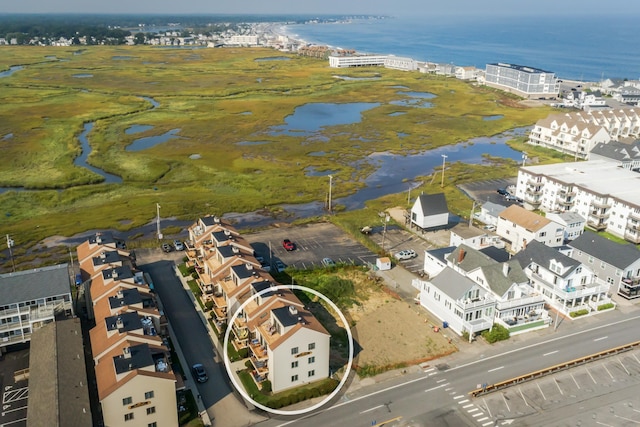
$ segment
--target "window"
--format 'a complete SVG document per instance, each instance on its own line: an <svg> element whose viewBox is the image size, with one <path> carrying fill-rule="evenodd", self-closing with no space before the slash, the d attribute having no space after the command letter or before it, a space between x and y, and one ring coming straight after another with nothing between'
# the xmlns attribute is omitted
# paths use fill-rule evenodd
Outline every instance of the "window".
<svg viewBox="0 0 640 427"><path fill-rule="evenodd" d="M310 343L308 346L308 350L310 351L315 349L315 343Z"/></svg>
<svg viewBox="0 0 640 427"><path fill-rule="evenodd" d="M299 350L298 347L295 347L291 349L291 354L293 355L298 354Z"/></svg>
<svg viewBox="0 0 640 427"><path fill-rule="evenodd" d="M124 419L125 421L129 421L134 419L134 414L132 413L128 413L124 415Z"/></svg>
<svg viewBox="0 0 640 427"><path fill-rule="evenodd" d="M308 364L313 364L315 361L315 356L312 356L308 358Z"/></svg>
<svg viewBox="0 0 640 427"><path fill-rule="evenodd" d="M147 416L148 415L150 415L155 413L156 412L156 408L154 407L150 407L146 409Z"/></svg>
<svg viewBox="0 0 640 427"><path fill-rule="evenodd" d="M298 375L293 375L291 378L291 382L295 382L298 381Z"/></svg>
<svg viewBox="0 0 640 427"><path fill-rule="evenodd" d="M593 256L589 256L588 258L588 262L591 264L593 264L594 260Z"/></svg>
<svg viewBox="0 0 640 427"><path fill-rule="evenodd" d="M541 237L545 237L546 236L546 232L542 232L538 235Z"/></svg>
<svg viewBox="0 0 640 427"><path fill-rule="evenodd" d="M605 269L606 267L606 266L605 262L600 261L602 262L601 263L600 267L601 269Z"/></svg>
<svg viewBox="0 0 640 427"><path fill-rule="evenodd" d="M145 399L150 399L154 397L154 391L149 391L145 393Z"/></svg>
<svg viewBox="0 0 640 427"><path fill-rule="evenodd" d="M297 368L298 366L298 361L293 361L295 362L291 362L291 368L294 369L292 368Z"/></svg>
<svg viewBox="0 0 640 427"><path fill-rule="evenodd" d="M310 370L308 373L308 377L312 377L315 376L315 370Z"/></svg>
<svg viewBox="0 0 640 427"><path fill-rule="evenodd" d="M123 406L126 405L130 405L132 402L132 397L125 397L127 398L123 398L122 403L123 401Z"/></svg>
<svg viewBox="0 0 640 427"><path fill-rule="evenodd" d="M149 427L157 427L157 422L151 422L153 423L149 423L148 426Z"/></svg>
<svg viewBox="0 0 640 427"><path fill-rule="evenodd" d="M614 279L610 277L607 277L607 282L608 284L612 284L614 283Z"/></svg>

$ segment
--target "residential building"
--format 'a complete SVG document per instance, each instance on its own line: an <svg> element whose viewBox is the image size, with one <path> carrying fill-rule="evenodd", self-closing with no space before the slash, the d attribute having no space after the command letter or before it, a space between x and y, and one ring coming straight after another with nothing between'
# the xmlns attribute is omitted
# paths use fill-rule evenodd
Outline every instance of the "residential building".
<svg viewBox="0 0 640 427"><path fill-rule="evenodd" d="M74 314L72 300L69 264L58 265L0 275L0 351L4 352L6 346L30 341L32 333L48 323L55 321L58 316L70 316Z"/></svg>
<svg viewBox="0 0 640 427"><path fill-rule="evenodd" d="M405 57L399 57L392 55L390 55L385 58L384 63L384 67L394 69L405 71L417 71L417 61L411 58Z"/></svg>
<svg viewBox="0 0 640 427"><path fill-rule="evenodd" d="M586 219L576 212L567 211L558 213L551 212L546 214L546 218L549 219L562 226L564 230L564 242L573 240L582 234L586 225Z"/></svg>
<svg viewBox="0 0 640 427"><path fill-rule="evenodd" d="M548 305L563 315L572 318L570 314L584 309L587 313L596 313L600 305L611 303L611 299L608 295L610 285L603 285L596 282L593 270L588 266L562 253L558 249L550 247L533 239L526 247L512 258L517 260L530 280L530 284L536 292L544 297Z"/></svg>
<svg viewBox="0 0 640 427"><path fill-rule="evenodd" d="M444 193L439 193L430 195L424 194L420 195L416 200L411 210L411 226L415 226L423 230L445 226L448 225L449 213Z"/></svg>
<svg viewBox="0 0 640 427"><path fill-rule="evenodd" d="M592 232L586 232L568 244L572 249L569 253L570 257L592 268L595 274L597 283L605 284L617 290L617 294L627 299L633 299L640 298L640 251L634 244L619 244Z"/></svg>
<svg viewBox="0 0 640 427"><path fill-rule="evenodd" d="M235 34L230 37L226 43L230 45L243 46L258 46L258 35L241 35Z"/></svg>
<svg viewBox="0 0 640 427"><path fill-rule="evenodd" d="M96 383L105 426L125 425L158 427L178 425L177 401L176 392L178 381L171 365L170 351L166 343L166 319L159 309L155 294L151 292L142 272L132 268L130 254L123 250L125 243L116 244L104 234L99 234L78 246L78 253L83 273L89 277L85 283L88 288L89 310L95 318L95 325L89 332L93 362L95 366Z"/></svg>
<svg viewBox="0 0 640 427"><path fill-rule="evenodd" d="M491 225L496 226L497 224L499 214L506 208L506 206L491 202L488 201L482 204L480 212L474 213L474 218L483 223L487 225Z"/></svg>
<svg viewBox="0 0 640 427"><path fill-rule="evenodd" d="M593 108L601 108L606 107L606 101L601 97L599 93L589 93L582 91L572 91L567 92L563 99L562 105L566 108L574 108L586 110L589 110Z"/></svg>
<svg viewBox="0 0 640 427"><path fill-rule="evenodd" d="M521 167L518 174L516 196L523 198L525 207L529 209L539 209L545 212L562 212L569 211L577 213L587 220L587 227L597 231L606 231L634 243L640 243L640 194L637 190L640 184L640 174L619 167L613 162L601 160Z"/></svg>
<svg viewBox="0 0 640 427"><path fill-rule="evenodd" d="M81 325L79 319L75 318L48 323L32 333L29 356L29 390L26 425L30 427L40 427L93 426L89 396L89 384L87 380Z"/></svg>
<svg viewBox="0 0 640 427"><path fill-rule="evenodd" d="M318 321L289 289L281 289L270 274L264 270L254 256L253 249L246 241L230 224L218 217L200 217L189 229L189 239L187 243L187 256L198 273L198 282L205 300L213 302L214 325L221 334L231 327L231 343L237 351L247 351L252 368L251 375L258 388L266 381L270 381L272 390L277 392L329 377L330 335Z"/></svg>
<svg viewBox="0 0 640 427"><path fill-rule="evenodd" d="M486 64L485 77L485 85L495 87L518 95L527 98L556 98L559 91L559 83L554 73L531 67L504 63Z"/></svg>
<svg viewBox="0 0 640 427"><path fill-rule="evenodd" d="M593 122L584 120L584 116L570 113L551 115L544 119L539 120L529 134L529 138L527 142L532 145L536 145L556 150L575 157L584 159L588 157L590 152L596 144L607 144L612 138L604 127Z"/></svg>
<svg viewBox="0 0 640 427"><path fill-rule="evenodd" d="M370 66L384 66L388 55L381 55L361 54L353 53L355 54L343 55L339 55L333 54L329 55L329 66L335 68Z"/></svg>
<svg viewBox="0 0 640 427"><path fill-rule="evenodd" d="M425 257L423 271L426 278L434 277L447 267L447 257L456 249L456 245L443 248L438 248L425 251ZM420 286L415 286L420 284L420 281L416 282L414 280L414 286L420 289Z"/></svg>
<svg viewBox="0 0 640 427"><path fill-rule="evenodd" d="M495 246L504 248L505 245L499 237L490 233L486 230L482 230L472 226L470 226L466 223L457 223L451 230L449 245L457 247L464 244L475 249L480 249L489 246Z"/></svg>
<svg viewBox="0 0 640 427"><path fill-rule="evenodd" d="M640 88L635 87L631 86L625 86L620 88L617 92L613 94L612 98L620 102L631 105L637 106L640 102Z"/></svg>
<svg viewBox="0 0 640 427"><path fill-rule="evenodd" d="M564 228L558 223L529 211L517 205L512 205L499 214L496 233L505 240L511 243L511 252L517 252L523 249L531 242L535 240L539 241L548 246L553 247L561 246L564 242Z"/></svg>
<svg viewBox="0 0 640 427"><path fill-rule="evenodd" d="M477 78L479 70L473 66L455 66L455 78L463 80L474 80Z"/></svg>
<svg viewBox="0 0 640 427"><path fill-rule="evenodd" d="M638 172L640 169L640 140L635 140L629 143L616 141L611 141L608 143L599 143L590 151L588 159L591 160L605 160L615 162L619 167Z"/></svg>

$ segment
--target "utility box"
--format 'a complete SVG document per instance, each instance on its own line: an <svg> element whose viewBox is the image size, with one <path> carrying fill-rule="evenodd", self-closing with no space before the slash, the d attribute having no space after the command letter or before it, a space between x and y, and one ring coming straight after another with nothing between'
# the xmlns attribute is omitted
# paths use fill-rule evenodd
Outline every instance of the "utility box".
<svg viewBox="0 0 640 427"><path fill-rule="evenodd" d="M377 269L381 271L390 270L391 268L391 259L388 257L382 257L376 259L376 265Z"/></svg>

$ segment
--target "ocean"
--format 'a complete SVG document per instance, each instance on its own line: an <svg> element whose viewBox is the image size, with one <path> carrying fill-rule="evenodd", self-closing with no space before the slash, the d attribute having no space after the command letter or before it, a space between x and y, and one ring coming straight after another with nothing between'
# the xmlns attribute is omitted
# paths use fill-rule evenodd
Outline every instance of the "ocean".
<svg viewBox="0 0 640 427"><path fill-rule="evenodd" d="M560 78L593 82L608 78L640 79L640 45L637 41L638 16L616 16L600 16L504 17L469 19L440 18L434 19L405 17L378 19L355 19L345 23L299 24L285 26L283 31L290 36L311 43L356 50L365 53L390 54L411 58L423 62L451 63L462 66L473 66L484 69L487 63L503 62L529 66L553 72Z"/></svg>

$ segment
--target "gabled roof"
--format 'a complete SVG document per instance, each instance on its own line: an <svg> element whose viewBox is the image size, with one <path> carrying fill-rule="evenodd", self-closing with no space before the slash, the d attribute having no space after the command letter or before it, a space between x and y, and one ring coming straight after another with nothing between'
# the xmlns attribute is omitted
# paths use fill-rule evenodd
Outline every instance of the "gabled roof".
<svg viewBox="0 0 640 427"><path fill-rule="evenodd" d="M558 223L562 225L567 225L575 223L582 223L586 222L585 218L576 212L570 211L566 211L559 213L547 213L547 217L553 221Z"/></svg>
<svg viewBox="0 0 640 427"><path fill-rule="evenodd" d="M445 267L441 272L430 280L430 283L454 300L461 300L469 290L478 285L463 275L455 271L449 267Z"/></svg>
<svg viewBox="0 0 640 427"><path fill-rule="evenodd" d="M436 215L445 213L449 213L444 193L439 193L437 194L423 194L419 196L414 205L414 208L416 205L420 206L422 213L426 216Z"/></svg>
<svg viewBox="0 0 640 427"><path fill-rule="evenodd" d="M488 265L481 267L488 285L495 294L502 297L512 286L513 284L528 283L528 278L517 260L512 260L505 263L496 263L492 265ZM505 267L508 273L505 276Z"/></svg>
<svg viewBox="0 0 640 427"><path fill-rule="evenodd" d="M432 249L427 251L426 252L434 257L444 263L446 263L446 257L453 252L456 248L455 246L448 246L450 247Z"/></svg>
<svg viewBox="0 0 640 427"><path fill-rule="evenodd" d="M553 260L562 265L566 268L562 274L559 274L560 277L566 277L572 273L581 263L563 254L556 249L548 246L536 240L533 240L527 244L526 248L516 254L513 258L518 261L523 269L534 263L537 265L550 271L551 260ZM558 274L556 271L554 274Z"/></svg>
<svg viewBox="0 0 640 427"><path fill-rule="evenodd" d="M482 266L495 264L497 262L487 255L464 244L462 244L449 255L446 258L447 261L464 271L468 272L476 269Z"/></svg>
<svg viewBox="0 0 640 427"><path fill-rule="evenodd" d="M640 147L640 141L636 140L631 143L627 143L616 141L611 141L607 143L599 143L594 146L589 154L593 154L619 161L628 161L634 159L640 159L640 150L637 149Z"/></svg>
<svg viewBox="0 0 640 427"><path fill-rule="evenodd" d="M621 244L612 241L592 232L585 232L568 244L573 248L588 254L595 258L622 270L628 267L640 259L640 252L635 245L629 243Z"/></svg>
<svg viewBox="0 0 640 427"><path fill-rule="evenodd" d="M4 274L0 275L0 301L2 305L14 304L27 301L43 299L53 296L58 296L71 293L70 286L70 275L67 263L58 265L11 273Z"/></svg>
<svg viewBox="0 0 640 427"><path fill-rule="evenodd" d="M482 205L482 210L485 210L489 215L497 217L500 213L506 209L506 206L488 201L483 204Z"/></svg>
<svg viewBox="0 0 640 427"><path fill-rule="evenodd" d="M514 204L509 207L502 212L499 217L516 224L531 232L536 232L551 223L552 221L539 215L527 210L524 208Z"/></svg>

